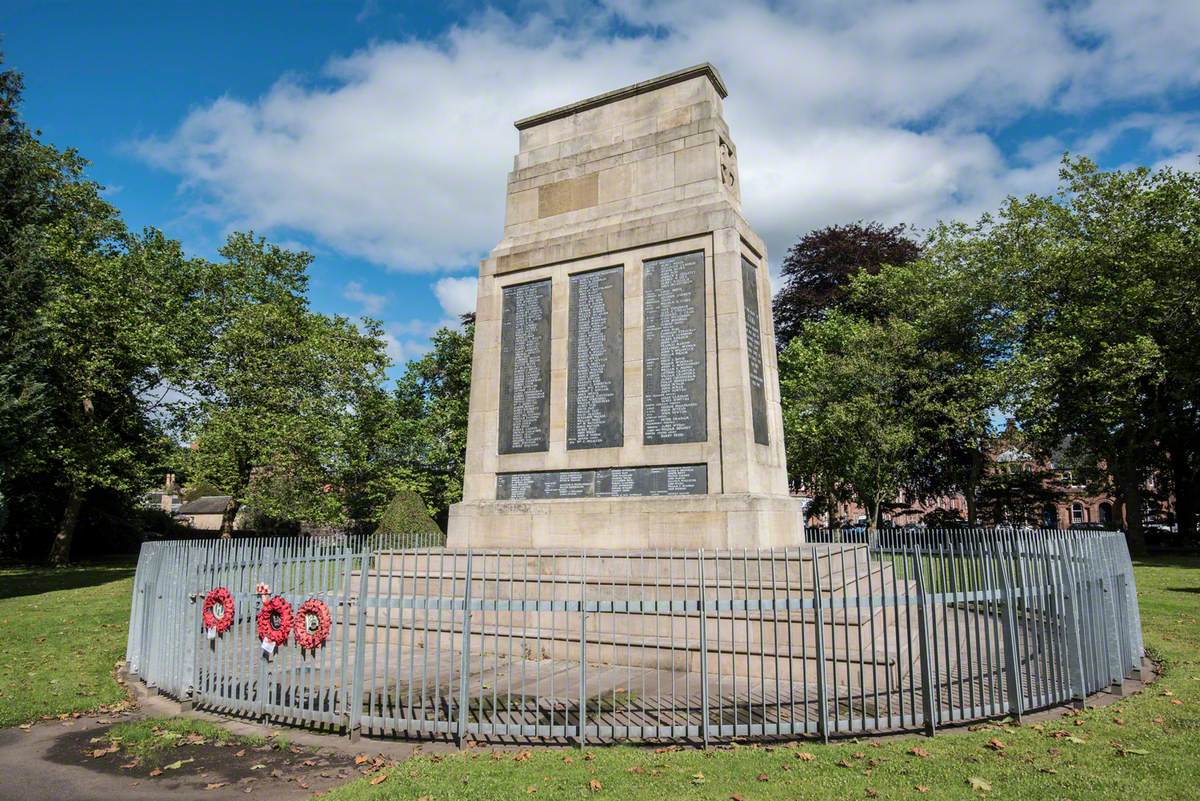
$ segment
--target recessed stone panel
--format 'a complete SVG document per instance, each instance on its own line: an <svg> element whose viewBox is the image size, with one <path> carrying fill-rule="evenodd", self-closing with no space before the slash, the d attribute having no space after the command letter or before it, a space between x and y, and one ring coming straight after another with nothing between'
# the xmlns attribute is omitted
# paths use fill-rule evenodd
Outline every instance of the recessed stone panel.
<svg viewBox="0 0 1200 801"><path fill-rule="evenodd" d="M754 439L757 444L768 445L769 439L762 351L759 300L756 265L743 256L741 264L742 268L742 280L750 390L751 410Z"/></svg>
<svg viewBox="0 0 1200 801"><path fill-rule="evenodd" d="M646 445L707 441L705 295L705 261L703 252L692 252L644 262L643 440Z"/></svg>
<svg viewBox="0 0 1200 801"><path fill-rule="evenodd" d="M566 471L544 471L496 474L496 500L520 500L650 496L673 495L702 495L707 493L707 464L602 468L594 470Z"/></svg>
<svg viewBox="0 0 1200 801"><path fill-rule="evenodd" d="M499 413L499 453L504 454L546 451L549 445L550 357L551 323L551 280L544 280L504 288L501 333Z"/></svg>
<svg viewBox="0 0 1200 801"><path fill-rule="evenodd" d="M623 440L624 351L623 346L624 312L623 291L624 271L622 266L570 275L569 319L568 328L567 449L580 449L622 446Z"/></svg>

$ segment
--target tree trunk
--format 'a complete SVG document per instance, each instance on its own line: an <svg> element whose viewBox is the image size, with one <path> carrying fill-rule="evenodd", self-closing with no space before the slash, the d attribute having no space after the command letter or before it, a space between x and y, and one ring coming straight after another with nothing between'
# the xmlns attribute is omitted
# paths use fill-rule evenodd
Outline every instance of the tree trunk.
<svg viewBox="0 0 1200 801"><path fill-rule="evenodd" d="M1175 519L1180 540L1192 546L1197 542L1197 518L1196 497L1197 491L1200 487L1200 477L1189 466L1188 453L1176 451L1170 453L1168 457L1172 474L1171 484L1174 491L1174 505Z"/></svg>
<svg viewBox="0 0 1200 801"><path fill-rule="evenodd" d="M53 566L65 566L69 561L71 548L83 501L83 493L76 485L72 484L65 509L57 532L52 543L48 558L49 564Z"/></svg>
<svg viewBox="0 0 1200 801"><path fill-rule="evenodd" d="M233 529L236 516L241 505L235 500L231 500L230 503L223 514L222 523L220 534L221 539L231 539L233 534Z"/></svg>
<svg viewBox="0 0 1200 801"><path fill-rule="evenodd" d="M1120 486L1125 502L1126 521L1127 525L1126 533L1127 543L1131 554L1140 555L1145 552L1145 538L1143 524L1143 509L1142 486L1136 471L1126 468L1116 470L1116 479Z"/></svg>
<svg viewBox="0 0 1200 801"><path fill-rule="evenodd" d="M971 464L964 492L964 496L967 508L967 524L971 527L976 527L978 518L978 492L983 466L983 455L981 451L972 450Z"/></svg>

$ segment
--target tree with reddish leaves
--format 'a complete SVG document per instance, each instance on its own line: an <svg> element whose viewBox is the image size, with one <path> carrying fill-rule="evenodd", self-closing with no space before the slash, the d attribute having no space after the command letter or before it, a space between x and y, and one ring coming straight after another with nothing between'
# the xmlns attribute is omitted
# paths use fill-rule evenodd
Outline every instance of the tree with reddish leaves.
<svg viewBox="0 0 1200 801"><path fill-rule="evenodd" d="M818 318L826 310L840 306L851 277L861 270L874 275L883 264L901 265L914 261L921 253L921 246L905 235L906 226L902 224L887 228L878 222L859 222L846 225L834 225L808 233L790 248L784 259L781 270L783 285L773 301L773 310L777 345L781 349L799 333L804 324Z"/></svg>

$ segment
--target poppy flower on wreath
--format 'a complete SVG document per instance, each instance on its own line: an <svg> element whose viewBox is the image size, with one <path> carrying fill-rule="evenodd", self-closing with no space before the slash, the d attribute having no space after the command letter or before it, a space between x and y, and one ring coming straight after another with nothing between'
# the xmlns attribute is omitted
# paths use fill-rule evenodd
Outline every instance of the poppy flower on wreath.
<svg viewBox="0 0 1200 801"><path fill-rule="evenodd" d="M275 596L265 601L257 616L257 628L259 639L272 642L279 646L285 645L289 637L293 619L292 607L282 596Z"/></svg>
<svg viewBox="0 0 1200 801"><path fill-rule="evenodd" d="M218 587L209 591L205 598L202 609L202 618L204 629L214 629L217 633L223 633L231 627L234 616L234 603L231 593L224 587Z"/></svg>
<svg viewBox="0 0 1200 801"><path fill-rule="evenodd" d="M315 649L323 645L326 641L330 632L331 620L329 609L325 603L315 598L309 598L296 611L294 623L294 632L296 643L303 649Z"/></svg>

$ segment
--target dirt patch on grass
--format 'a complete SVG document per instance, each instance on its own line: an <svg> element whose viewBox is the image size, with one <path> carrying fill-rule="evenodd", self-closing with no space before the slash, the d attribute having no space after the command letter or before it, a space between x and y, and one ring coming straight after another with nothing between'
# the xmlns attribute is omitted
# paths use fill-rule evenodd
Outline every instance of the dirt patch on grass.
<svg viewBox="0 0 1200 801"><path fill-rule="evenodd" d="M102 774L126 779L130 786L156 787L165 793L182 790L221 790L216 796L226 796L233 790L249 795L272 798L320 792L361 775L368 775L391 763L382 757L350 756L327 749L312 749L294 745L279 746L271 742L254 745L235 740L226 743L183 737L175 744L141 756L132 755L113 743L104 730L91 729L67 734L59 738L47 754L48 760L57 764L78 766Z"/></svg>

